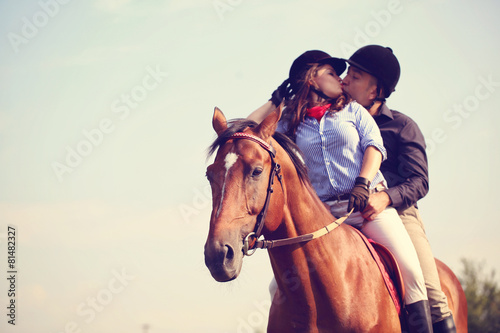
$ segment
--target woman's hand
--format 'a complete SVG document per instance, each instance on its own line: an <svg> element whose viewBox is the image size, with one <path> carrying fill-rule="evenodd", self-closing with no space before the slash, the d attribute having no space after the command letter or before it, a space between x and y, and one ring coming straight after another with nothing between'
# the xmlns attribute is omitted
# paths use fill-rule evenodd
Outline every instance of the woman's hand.
<svg viewBox="0 0 500 333"><path fill-rule="evenodd" d="M286 100L290 98L291 92L290 81L291 80L287 79L283 81L283 82L272 94L270 100L274 106L278 107L282 102L284 100Z"/></svg>
<svg viewBox="0 0 500 333"><path fill-rule="evenodd" d="M347 211L349 212L353 207L354 209L354 213L358 211L363 212L367 204L367 203L369 196L369 191L368 187L364 184L356 184L353 188L350 194L348 206Z"/></svg>

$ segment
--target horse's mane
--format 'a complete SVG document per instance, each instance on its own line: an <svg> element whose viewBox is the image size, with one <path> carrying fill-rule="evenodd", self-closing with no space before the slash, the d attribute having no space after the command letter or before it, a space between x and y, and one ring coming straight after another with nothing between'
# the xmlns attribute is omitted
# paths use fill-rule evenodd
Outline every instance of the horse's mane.
<svg viewBox="0 0 500 333"><path fill-rule="evenodd" d="M308 171L306 166L303 160L302 154L298 146L286 135L280 132L274 132L273 137L280 146L286 151L292 162L295 167L299 177L302 181L306 183L310 183L308 175Z"/></svg>
<svg viewBox="0 0 500 333"><path fill-rule="evenodd" d="M285 134L278 132L274 132L273 137L278 144L286 151L294 166L301 181L306 183L310 183L307 168L302 158L300 150L296 144L287 136ZM235 119L229 121L228 128L219 135L209 147L207 155L209 157L223 145L228 141L229 137L238 132L242 132L247 128L255 128L258 124L252 120L244 119Z"/></svg>

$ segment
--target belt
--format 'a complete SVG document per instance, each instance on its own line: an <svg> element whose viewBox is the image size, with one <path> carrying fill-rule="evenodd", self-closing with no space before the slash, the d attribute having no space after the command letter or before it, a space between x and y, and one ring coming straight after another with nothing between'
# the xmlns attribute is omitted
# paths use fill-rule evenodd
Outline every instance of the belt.
<svg viewBox="0 0 500 333"><path fill-rule="evenodd" d="M344 193L346 194L335 195L331 197L326 200L325 201L325 202L330 201L344 201L349 199L350 197L350 193Z"/></svg>

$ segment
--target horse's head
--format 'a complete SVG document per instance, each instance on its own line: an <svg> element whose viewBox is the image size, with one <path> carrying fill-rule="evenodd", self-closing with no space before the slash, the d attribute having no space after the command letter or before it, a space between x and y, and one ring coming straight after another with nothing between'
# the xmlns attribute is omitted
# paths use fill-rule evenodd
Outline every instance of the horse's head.
<svg viewBox="0 0 500 333"><path fill-rule="evenodd" d="M205 247L205 262L215 280L221 282L233 280L239 275L244 255L243 248L244 237L255 231L258 217L265 205L270 179L275 177L271 173L275 165L272 155L273 148L269 144L271 140L281 113L280 108L273 112L258 126L248 121L236 123L228 128L226 120L221 111L216 107L213 118L213 127L219 136L212 146L212 151L218 149L213 165L208 166L206 174L212 189L213 206L211 215L210 228ZM283 192L277 186L271 200L266 218L266 228L270 230L277 227L281 218L280 213L272 206L279 203L283 204ZM246 135L248 139L239 139L235 137L235 133Z"/></svg>

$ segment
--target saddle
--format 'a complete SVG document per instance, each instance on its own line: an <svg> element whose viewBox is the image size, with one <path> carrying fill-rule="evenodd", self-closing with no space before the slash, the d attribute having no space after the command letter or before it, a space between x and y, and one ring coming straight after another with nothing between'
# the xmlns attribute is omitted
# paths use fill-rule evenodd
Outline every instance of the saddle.
<svg viewBox="0 0 500 333"><path fill-rule="evenodd" d="M348 226L354 229L364 242L372 256L377 264L384 279L385 284L393 301L399 316L401 314L402 306L405 292L401 272L393 254L384 246L368 238L357 229L351 226Z"/></svg>

